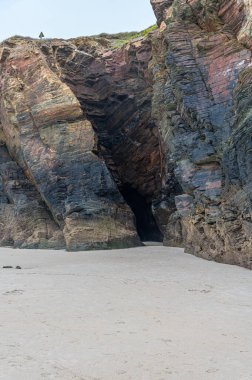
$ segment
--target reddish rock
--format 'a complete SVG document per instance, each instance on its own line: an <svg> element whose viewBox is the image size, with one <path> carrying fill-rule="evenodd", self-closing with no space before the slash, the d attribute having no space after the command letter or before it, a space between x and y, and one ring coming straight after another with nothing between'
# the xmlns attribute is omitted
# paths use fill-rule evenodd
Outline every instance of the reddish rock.
<svg viewBox="0 0 252 380"><path fill-rule="evenodd" d="M3 227L0 233L1 245L52 247L66 247L71 249L106 248L141 244L140 239L164 240L165 244L186 247L187 251L211 260L251 267L252 258L251 143L251 88L252 84L251 37L251 0L151 0L160 28L150 33L76 38L68 41L13 38L2 43L0 49L0 141L0 222Z"/></svg>
<svg viewBox="0 0 252 380"><path fill-rule="evenodd" d="M35 187L37 191L36 197L45 203L53 221L63 233L67 249L72 250L126 246L140 244L133 221L133 215L130 209L124 201L103 160L96 155L96 138L91 124L84 115L78 100L69 87L60 80L58 69L52 70L39 42L25 39L11 39L4 43L3 49L10 49L1 65L1 122L6 144L11 155L16 161L26 176L29 186Z"/></svg>
<svg viewBox="0 0 252 380"><path fill-rule="evenodd" d="M252 204L249 199L250 175L250 115L251 47L250 26L251 21L249 1L222 1L176 0L165 8L168 12L163 11L163 18L167 25L153 40L154 52L151 67L154 77L153 116L161 131L167 165L164 172L168 182L172 178L181 188L181 195L176 197L177 211L170 216L165 236L165 243L185 246L188 251L208 259L245 266L251 268L252 252L252 236L250 230ZM170 198L170 188L164 196Z"/></svg>
<svg viewBox="0 0 252 380"><path fill-rule="evenodd" d="M167 17L169 9L169 8L172 4L174 0L150 0L159 26L163 20L164 21Z"/></svg>

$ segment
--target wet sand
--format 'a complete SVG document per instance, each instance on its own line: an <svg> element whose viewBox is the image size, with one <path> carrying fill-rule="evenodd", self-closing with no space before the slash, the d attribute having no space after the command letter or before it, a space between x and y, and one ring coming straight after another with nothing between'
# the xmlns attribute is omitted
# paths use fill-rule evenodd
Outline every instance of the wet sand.
<svg viewBox="0 0 252 380"><path fill-rule="evenodd" d="M185 254L181 249L150 246L135 249L78 253L0 249L0 380L38 380L42 379L79 380L223 380L252 380L252 272L242 268L210 262ZM13 266L13 269L2 269L3 266Z"/></svg>

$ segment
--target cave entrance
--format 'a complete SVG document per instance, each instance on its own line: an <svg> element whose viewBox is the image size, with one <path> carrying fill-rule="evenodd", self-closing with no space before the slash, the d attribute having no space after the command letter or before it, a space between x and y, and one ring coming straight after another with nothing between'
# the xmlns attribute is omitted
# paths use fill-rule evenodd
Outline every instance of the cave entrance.
<svg viewBox="0 0 252 380"><path fill-rule="evenodd" d="M130 206L135 216L136 220L136 225L137 231L141 241L148 241L163 242L163 236L158 227L153 215L151 208L151 204L147 202L145 198L129 185L124 185L120 191L128 205Z"/></svg>

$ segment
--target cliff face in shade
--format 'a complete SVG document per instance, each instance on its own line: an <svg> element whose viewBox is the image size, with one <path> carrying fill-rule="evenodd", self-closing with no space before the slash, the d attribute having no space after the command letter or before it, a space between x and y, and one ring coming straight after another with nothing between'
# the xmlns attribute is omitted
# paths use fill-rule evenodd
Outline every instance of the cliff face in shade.
<svg viewBox="0 0 252 380"><path fill-rule="evenodd" d="M208 259L251 267L252 254L251 153L251 84L252 80L251 59L251 0L150 0L159 25L157 30L139 35L86 37L69 40L34 40L16 36L0 44L0 224L0 244L18 247L65 247L69 250L122 247L142 244L140 240L164 240L164 244L184 246L187 251Z"/></svg>

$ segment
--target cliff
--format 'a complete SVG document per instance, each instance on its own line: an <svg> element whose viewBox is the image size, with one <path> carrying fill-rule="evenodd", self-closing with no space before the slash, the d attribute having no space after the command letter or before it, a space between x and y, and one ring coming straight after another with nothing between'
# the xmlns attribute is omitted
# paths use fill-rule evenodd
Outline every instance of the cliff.
<svg viewBox="0 0 252 380"><path fill-rule="evenodd" d="M173 0L151 0L159 26L137 34L102 35L68 40L39 40L17 37L4 41L0 46L0 245L35 248L65 248L72 250L136 246L145 240L163 240L164 244L185 247L187 251L205 258L252 268L252 213L251 192L252 186L250 114L252 70L251 65L251 0Z"/></svg>
<svg viewBox="0 0 252 380"><path fill-rule="evenodd" d="M251 201L251 152L250 119L251 45L251 9L249 1L173 1L163 10L164 1L153 1L153 5L160 17L162 30L153 41L154 51L151 66L154 78L153 114L161 133L167 162L166 169L166 180L169 184L170 176L178 183L181 189L179 195L175 197L177 211L170 218L165 236L165 243L185 246L187 251L208 259L251 267L252 247Z"/></svg>

